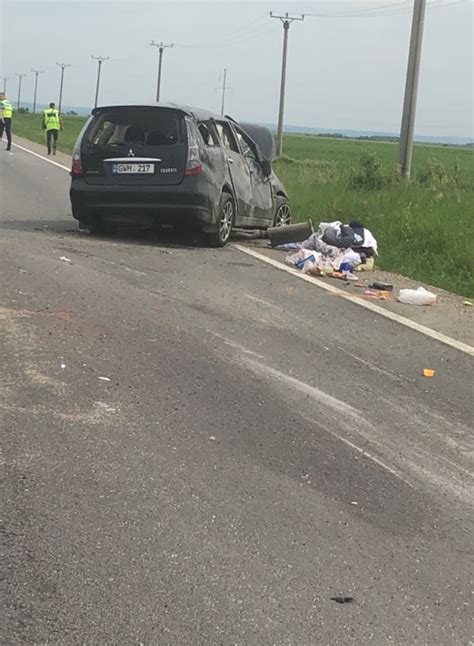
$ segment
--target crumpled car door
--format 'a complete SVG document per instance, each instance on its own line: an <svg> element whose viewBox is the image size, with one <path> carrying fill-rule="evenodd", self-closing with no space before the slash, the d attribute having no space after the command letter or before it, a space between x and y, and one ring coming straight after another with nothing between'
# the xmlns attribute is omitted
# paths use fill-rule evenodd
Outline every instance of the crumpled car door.
<svg viewBox="0 0 474 646"><path fill-rule="evenodd" d="M253 188L250 168L239 149L236 138L230 126L227 122L216 122L215 124L220 138L226 162L228 166L230 175L237 204L237 211L236 224L243 224L238 221L239 216L244 217L250 217L253 215L254 207Z"/></svg>
<svg viewBox="0 0 474 646"><path fill-rule="evenodd" d="M234 126L242 153L251 173L253 204L253 216L260 219L264 219L273 220L274 213L273 194L272 185L269 177L265 176L262 167L257 158L257 153L252 141L245 132L238 127Z"/></svg>

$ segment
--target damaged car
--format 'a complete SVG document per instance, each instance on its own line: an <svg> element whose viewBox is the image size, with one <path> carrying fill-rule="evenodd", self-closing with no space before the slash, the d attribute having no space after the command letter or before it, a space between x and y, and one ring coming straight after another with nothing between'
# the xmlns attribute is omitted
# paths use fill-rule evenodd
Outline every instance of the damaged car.
<svg viewBox="0 0 474 646"><path fill-rule="evenodd" d="M225 246L234 227L266 229L291 223L291 211L287 192L272 170L275 148L273 135L267 128L251 124L238 123L229 117L218 116L203 110L172 104L157 103L148 105L107 106L95 108L79 135L73 154L70 193L73 217L79 221L79 226L98 233L112 233L121 225L153 227L168 225L200 228L211 246Z"/></svg>

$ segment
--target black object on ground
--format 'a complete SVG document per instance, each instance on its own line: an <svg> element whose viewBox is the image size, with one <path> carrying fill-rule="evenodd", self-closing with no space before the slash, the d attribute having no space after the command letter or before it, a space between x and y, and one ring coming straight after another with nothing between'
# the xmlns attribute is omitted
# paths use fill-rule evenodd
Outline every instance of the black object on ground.
<svg viewBox="0 0 474 646"><path fill-rule="evenodd" d="M369 288L374 289L386 291L393 291L393 285L391 284L386 283L382 282L375 282L370 285L369 284Z"/></svg>
<svg viewBox="0 0 474 646"><path fill-rule="evenodd" d="M271 243L272 247L278 246L280 244L295 242L301 242L305 240L314 233L313 222L309 218L307 222L290 225L267 228L267 236Z"/></svg>
<svg viewBox="0 0 474 646"><path fill-rule="evenodd" d="M349 603L353 601L354 598L349 596L334 596L336 597L331 597L330 599L336 602L341 604L345 603Z"/></svg>

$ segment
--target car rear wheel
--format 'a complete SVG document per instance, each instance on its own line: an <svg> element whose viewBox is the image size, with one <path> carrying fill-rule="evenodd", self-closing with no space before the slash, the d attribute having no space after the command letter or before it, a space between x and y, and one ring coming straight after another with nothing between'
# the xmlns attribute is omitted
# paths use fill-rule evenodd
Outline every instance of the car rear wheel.
<svg viewBox="0 0 474 646"><path fill-rule="evenodd" d="M291 208L287 199L281 196L277 197L277 202L273 225L275 227L282 226L286 226L290 224L292 215Z"/></svg>
<svg viewBox="0 0 474 646"><path fill-rule="evenodd" d="M210 246L217 247L223 247L228 241L230 237L234 223L235 211L233 199L229 194L224 193L221 198L219 210L218 225L217 231L208 234L207 239Z"/></svg>
<svg viewBox="0 0 474 646"><path fill-rule="evenodd" d="M96 220L92 222L88 225L89 231L90 229L91 234L98 235L111 235L117 232L117 224L105 221L100 219L96 219Z"/></svg>

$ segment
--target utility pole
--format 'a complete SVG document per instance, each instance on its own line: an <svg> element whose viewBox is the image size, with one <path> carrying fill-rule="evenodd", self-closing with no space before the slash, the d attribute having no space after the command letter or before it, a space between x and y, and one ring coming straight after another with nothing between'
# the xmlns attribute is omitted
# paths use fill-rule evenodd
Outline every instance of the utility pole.
<svg viewBox="0 0 474 646"><path fill-rule="evenodd" d="M97 75L96 90L95 97L94 108L96 108L98 104L99 88L100 84L101 68L103 61L109 60L109 57L104 57L91 55L91 58L98 61L98 68Z"/></svg>
<svg viewBox="0 0 474 646"><path fill-rule="evenodd" d="M410 44L402 119L400 138L400 164L402 177L406 178L410 177L413 146L414 129L415 121L421 54L426 4L426 0L414 0L414 6Z"/></svg>
<svg viewBox="0 0 474 646"><path fill-rule="evenodd" d="M224 72L222 78L223 82L222 86L216 88L216 92L220 90L222 92L221 107L221 116L223 116L225 111L225 102L226 94L229 90L232 91L232 88L227 87L227 70L228 69L224 68Z"/></svg>
<svg viewBox="0 0 474 646"><path fill-rule="evenodd" d="M55 63L61 68L60 87L59 96L58 109L59 113L61 113L62 101L63 88L64 76L64 72L65 68L72 66L70 64L60 63Z"/></svg>
<svg viewBox="0 0 474 646"><path fill-rule="evenodd" d="M22 78L28 75L24 73L15 73L16 77L17 75L19 79L18 91L17 108L18 111L20 107L21 98Z"/></svg>
<svg viewBox="0 0 474 646"><path fill-rule="evenodd" d="M36 111L37 92L38 80L39 73L40 74L44 72L43 70L36 70L32 69L31 71L35 74L34 99L33 97L33 109L32 111L34 115Z"/></svg>
<svg viewBox="0 0 474 646"><path fill-rule="evenodd" d="M3 78L3 93L6 94L7 82L8 81L10 77L4 76L1 77L2 80Z"/></svg>
<svg viewBox="0 0 474 646"><path fill-rule="evenodd" d="M150 45L158 48L159 53L158 72L157 82L156 101L159 102L160 98L160 93L162 70L162 63L163 53L166 48L173 48L173 43L169 44L159 43L155 43L153 40Z"/></svg>
<svg viewBox="0 0 474 646"><path fill-rule="evenodd" d="M283 45L282 64L281 79L280 94L279 111L277 133L277 155L281 156L283 148L283 132L284 110L286 79L287 54L288 48L288 37L290 25L294 21L304 21L304 14L296 15L290 15L286 12L285 15L275 15L270 11L270 17L278 19L282 22L284 32Z"/></svg>

